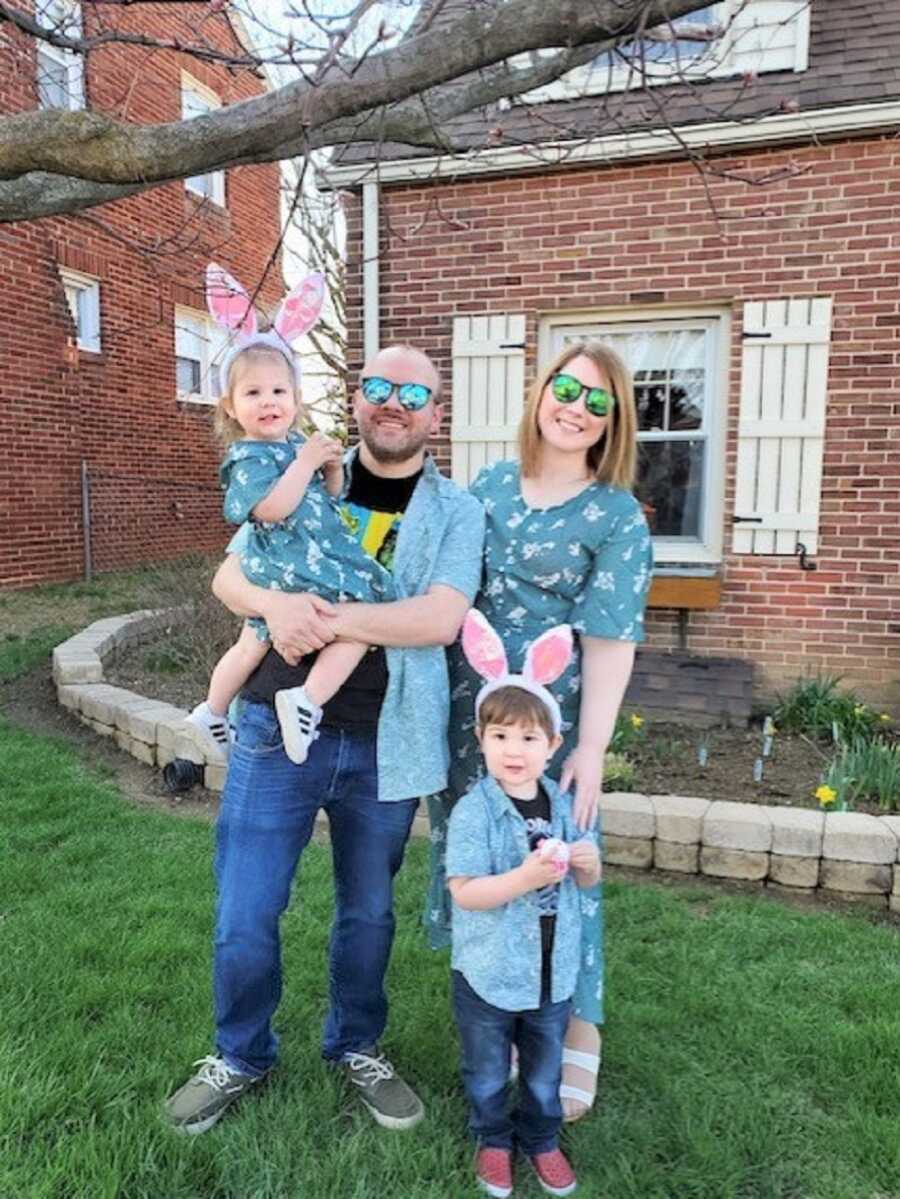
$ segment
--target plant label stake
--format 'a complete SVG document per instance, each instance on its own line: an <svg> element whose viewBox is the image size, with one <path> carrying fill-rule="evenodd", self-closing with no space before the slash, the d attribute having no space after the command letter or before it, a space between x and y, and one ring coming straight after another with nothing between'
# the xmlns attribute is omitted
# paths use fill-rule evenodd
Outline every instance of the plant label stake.
<svg viewBox="0 0 900 1199"><path fill-rule="evenodd" d="M701 768L703 768L707 765L708 757L708 750L705 744L698 745L697 755L698 763Z"/></svg>
<svg viewBox="0 0 900 1199"><path fill-rule="evenodd" d="M757 783L761 782L763 777L763 758L757 758L754 763L753 770L753 781Z"/></svg>
<svg viewBox="0 0 900 1199"><path fill-rule="evenodd" d="M762 755L765 759L770 756L772 751L773 739L771 735L766 735L763 740Z"/></svg>

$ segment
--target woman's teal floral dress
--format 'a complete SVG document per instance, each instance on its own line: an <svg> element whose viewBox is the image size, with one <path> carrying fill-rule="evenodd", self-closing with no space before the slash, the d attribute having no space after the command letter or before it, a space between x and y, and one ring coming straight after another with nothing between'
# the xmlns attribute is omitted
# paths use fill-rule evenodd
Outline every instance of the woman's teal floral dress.
<svg viewBox="0 0 900 1199"><path fill-rule="evenodd" d="M518 462L503 461L484 468L470 488L485 506L486 524L483 582L476 604L503 639L511 671L522 669L525 647L543 631L559 623L570 623L577 633L603 639L639 642L644 639L643 615L651 577L652 553L650 534L641 507L629 491L595 482L563 504L532 510L522 497ZM481 682L466 662L457 643L448 651L451 689L450 745L450 782L447 791L429 799L432 834L432 873L427 912L430 941L436 947L449 943L449 909L443 868L447 817L454 801L468 791L482 772L482 761L474 735L474 700ZM574 1004L575 1013L591 1023L602 1023L603 977L602 938L602 892L600 886L582 893L582 962ZM561 705L564 743L550 764L547 772L558 781L564 761L577 742L580 695L580 654L576 640L576 652L565 674L550 688Z"/></svg>

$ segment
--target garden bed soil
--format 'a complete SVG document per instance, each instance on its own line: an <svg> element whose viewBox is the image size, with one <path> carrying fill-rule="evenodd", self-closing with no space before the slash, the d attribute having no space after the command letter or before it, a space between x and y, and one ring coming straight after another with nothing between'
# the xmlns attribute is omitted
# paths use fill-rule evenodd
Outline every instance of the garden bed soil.
<svg viewBox="0 0 900 1199"><path fill-rule="evenodd" d="M754 765L761 756L763 740L761 727L741 728L726 727L698 730L687 724L651 724L645 726L645 736L625 751L636 767L635 779L628 789L642 794L675 794L743 802L818 808L814 794L828 760L828 747L817 745L801 736L776 734L771 755L764 760L762 779L754 782ZM208 680L198 671L158 669L160 661L167 662L155 645L132 646L106 662L107 679L113 684L189 710L204 697ZM700 767L697 750L703 743L707 750L707 765Z"/></svg>
<svg viewBox="0 0 900 1199"><path fill-rule="evenodd" d="M730 801L817 808L819 804L814 795L828 761L827 749L799 735L775 734L769 757L762 758L763 741L762 729L758 726L747 728L718 727L698 732L686 724L655 724L649 728L644 744L626 751L637 767L631 790L645 794L675 794ZM761 758L763 775L759 781L754 781L754 768ZM706 766L700 766L699 753L701 746L707 747Z"/></svg>

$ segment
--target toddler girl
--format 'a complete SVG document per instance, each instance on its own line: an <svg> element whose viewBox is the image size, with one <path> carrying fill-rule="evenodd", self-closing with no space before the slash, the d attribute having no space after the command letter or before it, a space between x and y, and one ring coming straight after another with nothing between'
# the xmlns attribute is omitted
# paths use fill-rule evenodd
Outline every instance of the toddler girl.
<svg viewBox="0 0 900 1199"><path fill-rule="evenodd" d="M216 413L217 430L228 448L221 470L225 519L237 524L249 522L248 535L240 554L242 569L251 582L286 591L309 591L333 602L349 598L370 603L393 597L389 573L363 550L343 521L335 501L343 487L342 445L318 432L304 438L297 426L304 416L299 393L299 368L289 344L316 323L325 294L322 276L311 275L285 298L269 332L258 333L255 314L244 288L214 263L207 270L207 301L216 321L238 333L220 368L223 391ZM364 644L336 640L320 652L303 686L276 692L275 704L288 758L299 764L305 760L322 714L322 705L336 693L367 651ZM213 672L206 701L197 706L187 719L227 759L230 749L228 706L261 662L270 645L265 622L255 618L246 622L238 641L223 655Z"/></svg>

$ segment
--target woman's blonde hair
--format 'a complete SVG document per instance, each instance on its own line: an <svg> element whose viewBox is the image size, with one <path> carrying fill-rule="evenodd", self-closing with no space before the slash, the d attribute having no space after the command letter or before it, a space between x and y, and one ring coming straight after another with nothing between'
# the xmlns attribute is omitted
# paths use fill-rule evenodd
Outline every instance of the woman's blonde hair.
<svg viewBox="0 0 900 1199"><path fill-rule="evenodd" d="M219 442L226 448L236 441L242 440L246 436L245 431L228 409L233 406L233 391L238 374L238 369L242 364L272 360L282 363L285 367L293 385L293 371L284 354L271 347L263 345L252 345L235 356L229 367L226 387L216 404L213 423L214 432ZM294 391L297 408L293 428L300 429L307 416L301 401L299 390L295 386Z"/></svg>
<svg viewBox="0 0 900 1199"><path fill-rule="evenodd" d="M554 376L576 357L587 356L607 378L615 402L609 414L604 434L586 453L588 465L599 481L632 490L636 466L636 445L637 423L632 376L621 357L609 347L597 341L569 343L536 378L529 391L518 434L522 476L531 477L539 472L542 438L538 423L539 406L546 387Z"/></svg>

